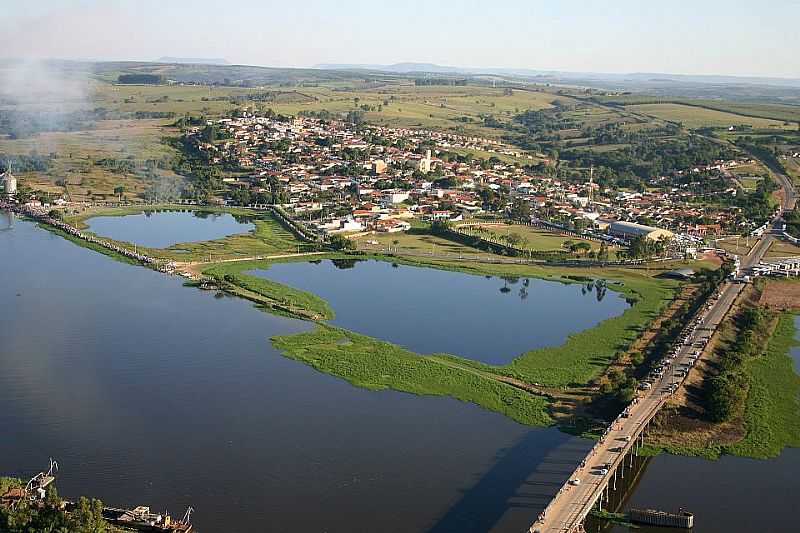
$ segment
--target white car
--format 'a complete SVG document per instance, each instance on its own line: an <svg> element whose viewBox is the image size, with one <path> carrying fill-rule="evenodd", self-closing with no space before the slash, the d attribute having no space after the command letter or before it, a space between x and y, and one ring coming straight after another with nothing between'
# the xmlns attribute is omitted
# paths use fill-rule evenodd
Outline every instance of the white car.
<svg viewBox="0 0 800 533"><path fill-rule="evenodd" d="M580 485L581 482L579 478L574 478L569 481L570 486L571 485L576 486Z"/></svg>

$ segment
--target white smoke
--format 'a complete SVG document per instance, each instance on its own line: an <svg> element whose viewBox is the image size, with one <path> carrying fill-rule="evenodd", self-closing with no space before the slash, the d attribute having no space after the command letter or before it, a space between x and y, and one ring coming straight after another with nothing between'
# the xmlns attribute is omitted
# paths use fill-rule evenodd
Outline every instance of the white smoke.
<svg viewBox="0 0 800 533"><path fill-rule="evenodd" d="M47 132L71 130L91 121L93 83L90 79L87 64L58 61L26 59L22 60L7 60L0 63L0 134L7 134L11 139L37 137L37 151L42 154L58 150L59 146L55 136L40 135Z"/></svg>
<svg viewBox="0 0 800 533"><path fill-rule="evenodd" d="M0 65L0 99L7 105L3 107L14 106L21 110L50 108L54 111L69 111L87 109L90 99L92 85L89 78L86 64L46 60L26 59L24 60L9 60Z"/></svg>

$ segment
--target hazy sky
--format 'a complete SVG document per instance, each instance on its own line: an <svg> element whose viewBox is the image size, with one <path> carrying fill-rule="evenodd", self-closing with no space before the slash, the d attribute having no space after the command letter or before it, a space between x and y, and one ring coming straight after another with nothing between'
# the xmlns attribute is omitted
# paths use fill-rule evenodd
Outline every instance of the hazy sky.
<svg viewBox="0 0 800 533"><path fill-rule="evenodd" d="M154 60L162 56L224 58L233 63L272 66L311 66L318 63L361 63L430 62L444 65L543 69L602 72L649 72L775 76L800 78L800 27L800 0L676 0L656 2L645 0L458 0L287 0L0 0L0 57Z"/></svg>

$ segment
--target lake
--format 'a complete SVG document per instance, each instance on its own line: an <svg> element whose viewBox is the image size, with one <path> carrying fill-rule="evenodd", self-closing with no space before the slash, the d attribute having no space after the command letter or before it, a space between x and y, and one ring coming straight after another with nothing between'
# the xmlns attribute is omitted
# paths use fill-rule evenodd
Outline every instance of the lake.
<svg viewBox="0 0 800 533"><path fill-rule="evenodd" d="M275 263L266 270L254 270L252 274L314 293L329 302L336 315L330 323L367 335L395 343L419 353L445 352L494 364L505 364L529 349L562 344L570 334L593 327L603 320L623 313L629 307L624 297L614 291L530 278L498 278L425 268L393 265L383 261L324 260L315 262Z"/></svg>
<svg viewBox="0 0 800 533"><path fill-rule="evenodd" d="M28 222L16 221L0 237L0 473L29 477L47 466L49 456L59 461L58 488L68 498L90 493L115 506L147 505L179 515L191 504L196 510L193 520L199 533L268 531L385 532L524 532L591 444L551 429L525 427L489 411L451 399L415 396L391 391L369 392L281 356L269 343L270 336L307 330L310 324L260 312L249 302L181 286L183 280L119 262L72 244Z"/></svg>
<svg viewBox="0 0 800 533"><path fill-rule="evenodd" d="M88 218L85 222L88 226L88 230L100 236L152 248L164 248L180 243L204 241L219 239L235 234L246 233L255 228L254 224L227 213L211 213L199 211L165 211L149 212L138 214L119 216L100 216Z"/></svg>

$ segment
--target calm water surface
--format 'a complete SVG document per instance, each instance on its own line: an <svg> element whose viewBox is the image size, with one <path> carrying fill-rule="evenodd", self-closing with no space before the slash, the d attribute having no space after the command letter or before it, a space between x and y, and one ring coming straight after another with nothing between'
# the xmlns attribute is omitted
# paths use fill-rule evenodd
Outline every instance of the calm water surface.
<svg viewBox="0 0 800 533"><path fill-rule="evenodd" d="M246 222L227 213L219 213L164 211L122 216L101 216L89 218L85 222L91 231L98 235L153 248L163 248L180 243L219 239L233 234L246 233L255 227L252 223Z"/></svg>
<svg viewBox="0 0 800 533"><path fill-rule="evenodd" d="M419 353L445 352L496 364L505 364L529 349L562 344L570 334L590 328L607 318L621 314L628 306L624 298L612 291L536 279L487 277L418 267L396 266L382 261L325 261L274 264L267 270L257 270L252 273L319 295L329 302L336 314L333 324L361 333L399 344Z"/></svg>
<svg viewBox="0 0 800 533"><path fill-rule="evenodd" d="M28 477L45 467L51 455L62 465L57 482L61 493L69 497L92 493L112 505L148 505L180 515L188 504L196 507L195 524L201 533L266 531L331 532L517 532L526 529L590 444L549 429L527 429L499 415L455 400L362 390L279 355L268 342L269 336L306 330L308 324L262 313L247 302L183 287L180 280L138 267L121 264L68 242L26 222L17 221L0 236L0 472Z"/></svg>
<svg viewBox="0 0 800 533"><path fill-rule="evenodd" d="M796 514L800 491L800 449L787 449L776 459L760 460L725 456L717 461L666 455L659 455L650 461L632 495L623 508L651 508L677 512L680 507L695 513L694 533L727 533L742 532L787 533L799 531ZM676 529L648 527L630 530L645 533L667 533ZM614 533L628 532L629 527L615 526L610 530Z"/></svg>

